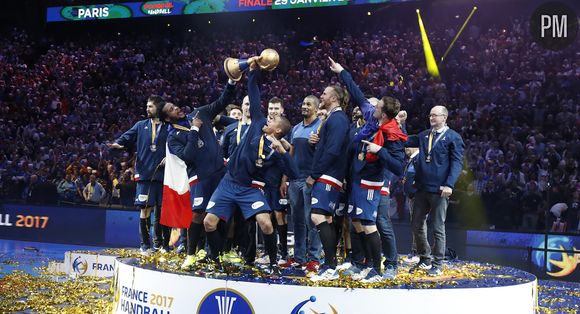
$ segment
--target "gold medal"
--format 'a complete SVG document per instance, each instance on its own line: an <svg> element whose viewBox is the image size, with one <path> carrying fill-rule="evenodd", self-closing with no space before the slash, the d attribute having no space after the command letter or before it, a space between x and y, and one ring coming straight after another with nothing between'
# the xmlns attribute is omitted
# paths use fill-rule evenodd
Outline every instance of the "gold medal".
<svg viewBox="0 0 580 314"><path fill-rule="evenodd" d="M431 161L431 156L429 153L426 157L426 163L430 163Z"/></svg>
<svg viewBox="0 0 580 314"><path fill-rule="evenodd" d="M256 160L256 164L255 162L256 167L261 168L263 167L263 159L260 158Z"/></svg>
<svg viewBox="0 0 580 314"><path fill-rule="evenodd" d="M150 146L150 150L153 152L157 151L156 150L156 145L155 144L151 144Z"/></svg>

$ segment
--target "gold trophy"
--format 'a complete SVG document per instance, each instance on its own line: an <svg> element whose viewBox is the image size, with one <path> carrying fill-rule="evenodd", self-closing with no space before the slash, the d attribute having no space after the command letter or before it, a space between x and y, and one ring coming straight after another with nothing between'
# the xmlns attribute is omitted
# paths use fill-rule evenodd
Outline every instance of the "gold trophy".
<svg viewBox="0 0 580 314"><path fill-rule="evenodd" d="M279 55L276 50L269 48L264 50L263 50L258 59L258 64L262 70L271 71L272 71L276 68L279 63L280 59L279 60Z"/></svg>
<svg viewBox="0 0 580 314"><path fill-rule="evenodd" d="M268 49L263 50L259 57L254 57L247 59L226 58L224 61L224 70L227 76L234 81L239 81L242 77L244 72L248 69L253 58L256 58L258 64L262 70L272 71L276 68L279 63L279 54L273 49L268 48Z"/></svg>

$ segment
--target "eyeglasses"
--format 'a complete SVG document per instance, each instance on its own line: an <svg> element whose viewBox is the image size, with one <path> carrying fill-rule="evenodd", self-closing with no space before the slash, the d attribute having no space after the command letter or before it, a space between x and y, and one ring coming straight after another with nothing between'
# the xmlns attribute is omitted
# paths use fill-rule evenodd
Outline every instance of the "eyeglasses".
<svg viewBox="0 0 580 314"><path fill-rule="evenodd" d="M441 116L445 116L445 114L429 114L428 116L429 118L434 117Z"/></svg>

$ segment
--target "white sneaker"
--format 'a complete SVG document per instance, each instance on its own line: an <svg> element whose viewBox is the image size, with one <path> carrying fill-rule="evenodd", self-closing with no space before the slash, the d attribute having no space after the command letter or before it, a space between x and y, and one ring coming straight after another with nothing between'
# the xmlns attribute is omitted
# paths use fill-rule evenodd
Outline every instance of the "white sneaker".
<svg viewBox="0 0 580 314"><path fill-rule="evenodd" d="M370 270L367 275L362 281L364 283L374 283L379 282L383 280L383 277L373 269Z"/></svg>
<svg viewBox="0 0 580 314"><path fill-rule="evenodd" d="M194 255L188 255L181 266L181 269L184 270L188 270L195 264L196 260L196 256Z"/></svg>
<svg viewBox="0 0 580 314"><path fill-rule="evenodd" d="M350 268L353 265L349 262L346 262L342 264L337 266L336 269L338 271L342 270L346 270Z"/></svg>
<svg viewBox="0 0 580 314"><path fill-rule="evenodd" d="M338 270L330 268L326 268L328 269L323 270L317 275L314 276L309 279L314 282L321 281L326 281L335 280L339 278Z"/></svg>
<svg viewBox="0 0 580 314"><path fill-rule="evenodd" d="M368 267L362 270L358 273L353 274L351 277L354 280L361 280L366 278L367 276L373 269L372 267Z"/></svg>
<svg viewBox="0 0 580 314"><path fill-rule="evenodd" d="M395 279L397 275L397 271L393 266L389 265L388 265L384 271L383 274L383 279L387 280L391 280Z"/></svg>
<svg viewBox="0 0 580 314"><path fill-rule="evenodd" d="M431 269L432 267L432 265L429 260L428 262L420 262L416 264L412 267L410 268L409 273L415 273L421 270L422 270L426 271Z"/></svg>
<svg viewBox="0 0 580 314"><path fill-rule="evenodd" d="M342 273L345 276L350 276L351 278L355 275L356 275L360 274L361 270L355 265L352 265Z"/></svg>
<svg viewBox="0 0 580 314"><path fill-rule="evenodd" d="M140 250L139 250L141 255L144 256L150 256L152 253L152 249L148 248L149 249L140 248Z"/></svg>
<svg viewBox="0 0 580 314"><path fill-rule="evenodd" d="M262 256L262 257L255 260L255 263L260 264L265 264L269 265L270 264L270 260L268 255L266 255Z"/></svg>
<svg viewBox="0 0 580 314"><path fill-rule="evenodd" d="M420 259L420 257L416 255L415 255L410 254L403 258L403 262L406 264L410 265L419 263Z"/></svg>

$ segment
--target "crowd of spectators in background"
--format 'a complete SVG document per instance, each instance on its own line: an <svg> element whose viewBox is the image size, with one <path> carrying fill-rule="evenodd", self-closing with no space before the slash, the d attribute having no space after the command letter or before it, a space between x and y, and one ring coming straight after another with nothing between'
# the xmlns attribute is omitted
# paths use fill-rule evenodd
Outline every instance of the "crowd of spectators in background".
<svg viewBox="0 0 580 314"><path fill-rule="evenodd" d="M222 67L224 58L251 56L266 48L275 48L281 56L280 67L265 76L262 94L265 100L277 95L284 101L288 118L294 123L301 121L300 102L308 94L319 95L329 83L339 83L328 67L328 55L347 67L366 94L376 97L391 95L399 98L408 115L405 126L411 135L428 127L428 111L435 104L445 104L450 112L448 124L462 135L466 143L465 171L453 196L449 219L469 228L491 228L511 230L544 230L556 217L567 222L569 232L579 232L579 202L580 184L578 180L580 105L580 69L578 44L558 52L545 50L530 40L525 23L514 19L510 26L470 26L440 68L443 79L434 80L426 73L420 35L416 27L396 29L372 29L358 33L339 33L333 38L322 39L298 45L294 31L277 34L236 36L218 33L208 38L194 32L182 37L116 36L103 41L85 40L61 42L48 39L42 45L29 38L25 32L16 29L4 34L0 46L0 177L0 198L21 199L31 203L83 203L132 206L135 186L133 165L134 157L130 150L115 154L105 146L145 116L146 98L152 94L158 94L189 111L192 107L207 104L218 96L226 80ZM435 51L443 51L455 34L452 28L443 25L430 29L429 39ZM246 88L240 87L236 98L237 104L241 103ZM393 197L402 199L401 192L395 192Z"/></svg>

